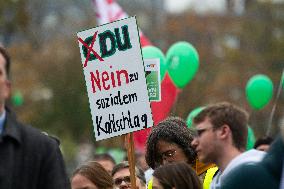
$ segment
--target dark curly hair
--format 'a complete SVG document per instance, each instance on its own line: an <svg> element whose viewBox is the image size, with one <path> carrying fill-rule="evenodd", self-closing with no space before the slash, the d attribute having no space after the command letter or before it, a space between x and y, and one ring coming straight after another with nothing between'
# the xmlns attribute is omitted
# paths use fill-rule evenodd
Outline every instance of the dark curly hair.
<svg viewBox="0 0 284 189"><path fill-rule="evenodd" d="M158 152L157 148L157 144L159 140L163 140L170 143L174 143L176 144L181 148L188 159L188 163L192 164L195 162L197 154L191 146L191 143L193 139L194 135L193 131L186 127L186 125L185 121L178 117L169 117L164 120L160 122L157 126L153 127L147 139L147 142L145 158L148 165L153 169L157 168L161 163L159 162L160 158L160 154L156 153Z"/></svg>

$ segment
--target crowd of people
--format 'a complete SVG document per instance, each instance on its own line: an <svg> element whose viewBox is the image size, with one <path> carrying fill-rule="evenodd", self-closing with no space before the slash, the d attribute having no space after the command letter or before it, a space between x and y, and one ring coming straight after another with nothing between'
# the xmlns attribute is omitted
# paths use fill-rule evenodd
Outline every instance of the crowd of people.
<svg viewBox="0 0 284 189"><path fill-rule="evenodd" d="M254 149L246 150L248 130L248 115L242 108L227 102L223 102L206 106L194 119L195 129L187 128L185 121L178 117L169 117L162 121L153 128L147 139L145 155L145 159L150 169L144 171L137 166L135 167L136 183L136 188L163 189L170 189L174 188L179 189L185 188L194 189L209 188L213 189L248 188L257 188L261 189L268 188L278 189L280 186L283 163L283 141L281 137L277 137L274 143L271 143L273 139L268 137L260 138L255 144ZM113 167L111 176L114 187L122 189L131 187L129 165L126 161L116 165L112 163ZM265 147L259 148L261 145L265 145ZM105 156L105 160L110 158ZM71 189L80 189L75 187ZM95 158L99 163L99 159Z"/></svg>
<svg viewBox="0 0 284 189"><path fill-rule="evenodd" d="M248 113L241 108L231 103L223 102L206 106L193 120L195 128L187 128L185 121L178 117L168 117L153 127L147 139L145 156L140 154L139 158L144 157L149 169L135 165L135 187L139 189L151 188L156 189L202 189L229 189L238 188L273 189L284 188L283 162L284 148L283 137L278 136L274 139L267 136L258 140L255 144L254 149L246 150L248 130ZM65 166L59 146L58 140L32 127L23 124L18 121L15 114L7 107L5 101L10 97L11 85L9 78L10 58L6 50L0 46L0 158L0 188L7 189L65 189L69 188L76 189L110 189L117 188L121 189L134 188L131 184L130 166L128 161L117 162L108 154L96 154L89 160L78 166L70 178L66 173Z"/></svg>

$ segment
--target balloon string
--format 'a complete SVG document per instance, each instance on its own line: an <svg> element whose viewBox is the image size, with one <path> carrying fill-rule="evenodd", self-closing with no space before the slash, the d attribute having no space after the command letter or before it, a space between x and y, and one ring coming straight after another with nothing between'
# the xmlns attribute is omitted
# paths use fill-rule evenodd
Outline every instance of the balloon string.
<svg viewBox="0 0 284 189"><path fill-rule="evenodd" d="M181 94L182 89L179 89L177 86L176 89L176 97L173 103L171 110L172 114L175 115L177 110L177 106L180 94L179 96L180 92Z"/></svg>
<svg viewBox="0 0 284 189"><path fill-rule="evenodd" d="M266 134L266 136L269 136L271 131L272 126L272 122L275 112L277 103L280 96L281 91L284 80L284 68L282 72L282 73L278 87L277 94L272 110L269 117L268 126Z"/></svg>

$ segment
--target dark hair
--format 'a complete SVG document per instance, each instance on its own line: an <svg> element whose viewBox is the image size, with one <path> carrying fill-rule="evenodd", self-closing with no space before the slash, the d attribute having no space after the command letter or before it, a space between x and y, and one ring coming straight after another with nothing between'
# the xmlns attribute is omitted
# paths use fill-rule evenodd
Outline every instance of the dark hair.
<svg viewBox="0 0 284 189"><path fill-rule="evenodd" d="M187 128L186 125L185 121L178 117L169 117L164 120L160 122L157 126L153 127L150 134L147 139L147 142L145 158L147 163L150 167L154 169L159 166L160 166L161 163L159 162L160 158L160 154L157 153L157 144L159 140L163 140L170 143L174 143L176 144L181 148L188 159L188 163L192 163L193 164L196 159L196 153L192 147L191 148L191 143L194 137L194 135L193 131Z"/></svg>
<svg viewBox="0 0 284 189"><path fill-rule="evenodd" d="M107 160L111 162L115 165L116 164L114 159L110 154L106 153L101 153L103 154L97 154L93 155L93 158L92 158L94 161Z"/></svg>
<svg viewBox="0 0 284 189"><path fill-rule="evenodd" d="M85 177L89 180L100 189L112 189L113 187L113 180L112 178L106 170L97 162L93 161L88 161L90 162L85 163L75 170L72 176L72 180L73 179L75 175L79 174Z"/></svg>
<svg viewBox="0 0 284 189"><path fill-rule="evenodd" d="M162 185L164 189L172 189L173 187L177 189L181 189L185 188L190 189L202 189L202 186L198 176L197 175L193 169L187 163L183 162L174 162L176 163L167 164L160 167L154 170L153 176L158 179L160 184Z"/></svg>
<svg viewBox="0 0 284 189"><path fill-rule="evenodd" d="M257 139L255 143L253 148L255 149L261 145L265 144L269 145L273 142L273 138L269 136L263 136L265 137L261 137Z"/></svg>
<svg viewBox="0 0 284 189"><path fill-rule="evenodd" d="M145 185L146 184L146 180L145 175L143 171L140 167L136 166L135 167L135 173L136 177L138 177L142 185ZM116 165L115 165L112 171L112 174L111 175L113 176L119 171L126 168L129 168L129 164L128 161L125 161L120 163Z"/></svg>
<svg viewBox="0 0 284 189"><path fill-rule="evenodd" d="M194 123L194 124L198 124L202 122L208 117L213 126L213 129L217 129L224 125L224 124L228 125L232 132L232 137L233 143L236 148L240 150L244 150L246 147L248 131L248 114L242 109L230 103L226 102L220 102L222 103L218 103L208 106L204 109L193 119Z"/></svg>
<svg viewBox="0 0 284 189"><path fill-rule="evenodd" d="M4 58L6 62L5 65L5 70L8 77L9 77L10 69L10 65L11 61L10 63L10 57L8 53L4 47L0 46L0 53Z"/></svg>

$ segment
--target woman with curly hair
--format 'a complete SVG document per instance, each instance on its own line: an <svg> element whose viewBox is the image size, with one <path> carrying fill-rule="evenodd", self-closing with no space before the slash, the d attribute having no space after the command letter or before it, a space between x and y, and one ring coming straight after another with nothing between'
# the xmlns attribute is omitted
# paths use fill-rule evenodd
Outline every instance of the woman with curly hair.
<svg viewBox="0 0 284 189"><path fill-rule="evenodd" d="M147 144L145 158L148 165L153 169L165 164L173 162L178 162L182 161L194 166L197 155L193 148L191 147L191 143L193 139L194 135L193 131L187 128L185 121L178 117L168 117L168 118L160 122L157 126L153 127L151 132L147 140Z"/></svg>
<svg viewBox="0 0 284 189"><path fill-rule="evenodd" d="M153 127L151 132L147 140L146 152L145 157L147 163L151 168L155 170L159 166L174 162L185 162L191 166L195 171L199 177L202 182L204 181L204 188L209 188L209 186L213 176L217 169L214 164L203 164L197 160L197 155L194 149L191 145L195 134L194 130L188 128L184 120L178 117L169 117L164 120L160 122L157 126ZM151 171L147 171L145 174L148 181L151 176Z"/></svg>

